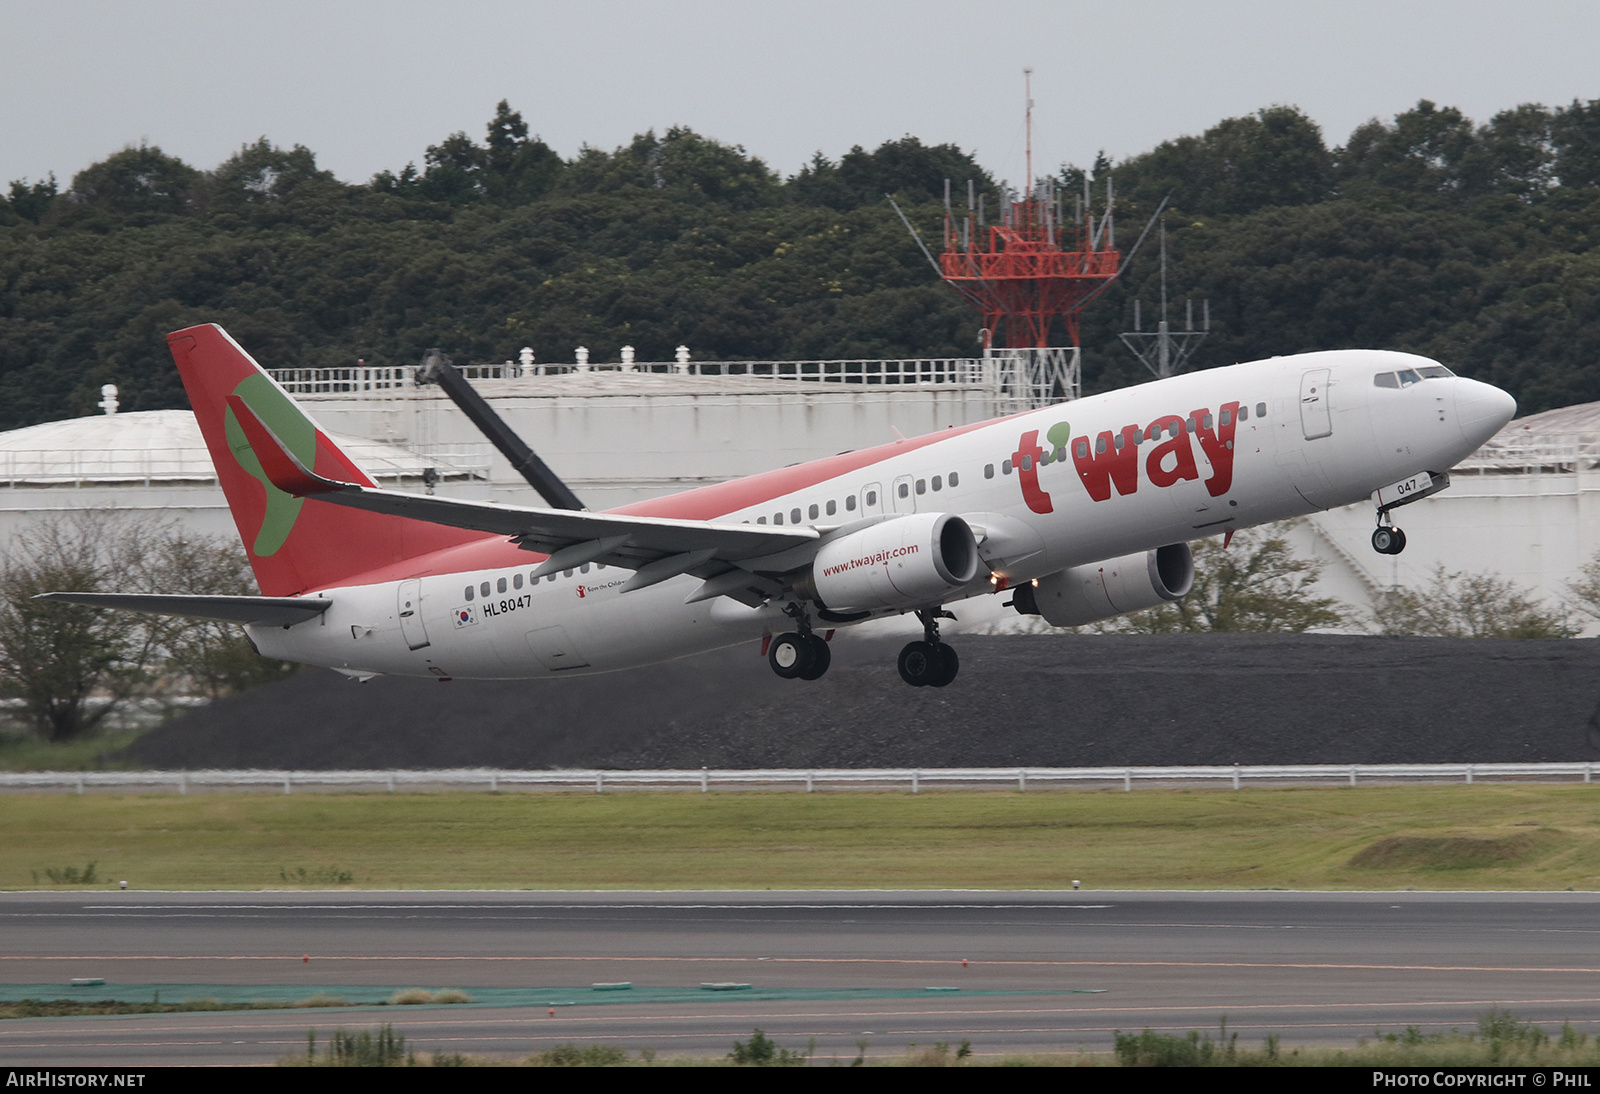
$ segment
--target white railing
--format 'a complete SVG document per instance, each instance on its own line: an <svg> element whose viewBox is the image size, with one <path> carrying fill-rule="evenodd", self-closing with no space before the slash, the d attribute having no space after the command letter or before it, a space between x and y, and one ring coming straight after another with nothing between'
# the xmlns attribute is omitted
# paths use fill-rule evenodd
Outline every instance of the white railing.
<svg viewBox="0 0 1600 1094"><path fill-rule="evenodd" d="M15 487L24 485L143 484L179 481L210 483L217 479L209 451L203 447L191 448L45 450L0 450L0 485ZM396 454L396 446L379 444L349 444L344 449L353 460L377 480L419 476L425 463L435 464L445 478L464 476L486 478L490 469L492 448L488 443L421 446L406 450L416 458L406 460Z"/></svg>
<svg viewBox="0 0 1600 1094"><path fill-rule="evenodd" d="M1213 783L1239 789L1245 784L1320 782L1352 787L1376 781L1476 783L1497 780L1593 782L1595 761L1546 763L1245 765L1172 767L804 769L706 770L510 770L488 769L298 771L283 770L240 770L0 773L0 790L71 789L80 794L89 789L169 789L181 794L194 790L269 788L282 790L371 788L425 790L452 788L485 790L582 788L596 791L629 788L709 790L713 787L882 790L948 786L992 786L1025 790L1076 784L1118 785L1130 792L1135 783Z"/></svg>
<svg viewBox="0 0 1600 1094"><path fill-rule="evenodd" d="M994 382L1002 356L987 358L945 358L935 359L772 361L611 362L580 365L573 363L538 363L526 366L515 363L457 366L468 379L533 379L541 377L594 373L675 375L713 377L744 376L823 382L877 384L947 384L982 385ZM291 394L315 394L395 390L414 386L414 368L348 368L273 369L270 374Z"/></svg>
<svg viewBox="0 0 1600 1094"><path fill-rule="evenodd" d="M1492 439L1453 471L1471 473L1568 473L1600 467L1600 435L1592 433L1553 433L1545 434L1521 433L1514 429L1508 429Z"/></svg>

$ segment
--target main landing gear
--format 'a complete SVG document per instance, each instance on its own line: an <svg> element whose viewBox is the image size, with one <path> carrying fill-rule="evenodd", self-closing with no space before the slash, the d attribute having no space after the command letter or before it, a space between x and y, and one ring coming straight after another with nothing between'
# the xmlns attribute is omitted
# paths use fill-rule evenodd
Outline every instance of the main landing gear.
<svg viewBox="0 0 1600 1094"><path fill-rule="evenodd" d="M1406 538L1404 532L1393 525L1392 518L1387 509L1379 510L1377 519L1378 525L1371 537L1372 546L1377 553L1390 555L1399 555L1406 547Z"/></svg>
<svg viewBox="0 0 1600 1094"><path fill-rule="evenodd" d="M913 687L945 687L954 680L959 670L959 659L954 649L940 641L938 631L938 617L953 618L947 611L935 610L916 612L925 629L925 640L911 642L902 649L898 661L898 668L903 680Z"/></svg>
<svg viewBox="0 0 1600 1094"><path fill-rule="evenodd" d="M781 634L772 639L768 649L768 661L773 670L780 678L791 679L816 680L826 672L831 663L831 654L828 642L812 631L808 614L796 604L785 609L797 622L797 632Z"/></svg>

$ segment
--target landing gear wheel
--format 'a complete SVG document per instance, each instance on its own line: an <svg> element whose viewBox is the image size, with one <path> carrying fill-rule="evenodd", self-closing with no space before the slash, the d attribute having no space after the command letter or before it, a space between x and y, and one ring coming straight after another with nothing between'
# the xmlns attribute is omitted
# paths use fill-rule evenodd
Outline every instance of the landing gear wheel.
<svg viewBox="0 0 1600 1094"><path fill-rule="evenodd" d="M1406 543L1405 535L1400 529L1386 526L1380 526L1373 532L1371 540L1374 550L1381 554L1398 555L1405 549Z"/></svg>
<svg viewBox="0 0 1600 1094"><path fill-rule="evenodd" d="M821 637L813 633L803 636L809 648L811 660L809 667L798 674L799 678L807 681L819 679L828 669L831 663L831 652L828 643Z"/></svg>
<svg viewBox="0 0 1600 1094"><path fill-rule="evenodd" d="M784 679L804 678L806 672L811 670L816 659L812 642L809 637L793 633L784 633L773 638L769 647L768 656L769 663L775 674Z"/></svg>
<svg viewBox="0 0 1600 1094"><path fill-rule="evenodd" d="M899 672L905 682L914 687L922 687L935 683L938 678L941 661L938 651L939 647L927 642L915 641L906 645L899 654L898 665Z"/></svg>
<svg viewBox="0 0 1600 1094"><path fill-rule="evenodd" d="M937 672L934 678L929 681L930 686L939 687L944 687L953 682L959 671L959 658L954 648L947 645L941 644L935 647L937 655Z"/></svg>

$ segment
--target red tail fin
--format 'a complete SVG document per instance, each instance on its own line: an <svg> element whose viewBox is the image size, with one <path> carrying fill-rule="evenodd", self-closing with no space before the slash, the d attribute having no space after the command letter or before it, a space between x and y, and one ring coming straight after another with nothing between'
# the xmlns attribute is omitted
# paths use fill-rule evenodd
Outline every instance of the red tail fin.
<svg viewBox="0 0 1600 1094"><path fill-rule="evenodd" d="M220 327L210 323L169 334L169 345L261 589L265 596L286 596L340 584L359 583L361 576L427 553L485 537L477 533L401 518L359 511L289 495L271 483L228 401L230 396L238 398L306 468L330 479L372 487L372 481Z"/></svg>

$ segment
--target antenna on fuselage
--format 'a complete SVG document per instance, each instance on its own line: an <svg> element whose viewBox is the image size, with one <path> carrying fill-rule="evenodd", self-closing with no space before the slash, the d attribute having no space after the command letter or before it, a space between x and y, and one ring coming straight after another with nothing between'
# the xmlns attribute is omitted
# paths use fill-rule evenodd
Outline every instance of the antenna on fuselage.
<svg viewBox="0 0 1600 1094"><path fill-rule="evenodd" d="M510 463L513 467L546 501L553 509L586 510L585 506L566 485L503 420L471 385L461 372L441 350L434 348L427 351L416 374L417 384L436 383Z"/></svg>

